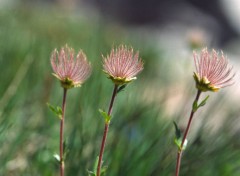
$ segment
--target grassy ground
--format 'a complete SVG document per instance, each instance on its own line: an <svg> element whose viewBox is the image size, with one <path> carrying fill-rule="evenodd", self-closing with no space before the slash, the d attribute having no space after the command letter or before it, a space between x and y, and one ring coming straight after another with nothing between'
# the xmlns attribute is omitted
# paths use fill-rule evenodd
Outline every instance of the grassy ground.
<svg viewBox="0 0 240 176"><path fill-rule="evenodd" d="M176 86L176 78L172 78L172 73L177 74L175 69L171 66L173 61L164 58L163 51L155 46L155 41L151 41L130 29L108 23L102 19L92 19L91 23L83 16L76 12L70 14L58 9L47 8L43 9L33 7L29 8L17 8L10 10L1 10L0 15L0 83L0 175L15 176L48 176L57 175L58 167L52 155L58 153L59 129L59 121L49 110L46 105L47 101L55 105L61 105L62 90L58 82L52 75L49 59L51 53L54 48L59 48L67 43L76 50L83 49L93 65L93 73L89 80L81 88L68 91L65 134L69 150L66 162L66 175L77 175L82 176L87 175L86 170L93 168L95 158L98 154L104 125L104 121L98 112L98 108L107 109L113 86L101 70L101 54L106 55L113 45L123 44L131 44L135 48L140 50L140 54L145 63L145 68L136 81L132 83L118 96L113 113L114 117L111 124L103 163L109 166L107 176L168 176L173 175L177 150L173 142L174 134L173 120L185 122L195 93L193 80L178 80L181 84L186 85L184 89L178 89L181 85ZM238 176L240 172L239 167L240 163L239 138L232 131L232 124L238 115L237 108L227 107L224 95L220 94L217 98L210 102L208 109L210 114L202 113L202 120L191 137L190 143L184 155L182 166L181 175L190 176ZM225 108L224 116L231 120L224 121L222 126L213 133L207 132L207 120L223 107ZM183 90L182 103L178 105L178 110L173 108L167 103L172 95L171 89L177 92ZM191 78L192 71L189 71L189 78ZM175 113L168 113L169 109Z"/></svg>

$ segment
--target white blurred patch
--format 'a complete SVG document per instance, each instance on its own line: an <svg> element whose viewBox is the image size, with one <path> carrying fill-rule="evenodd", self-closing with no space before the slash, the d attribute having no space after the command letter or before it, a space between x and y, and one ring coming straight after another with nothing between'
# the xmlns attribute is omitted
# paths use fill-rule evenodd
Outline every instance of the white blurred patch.
<svg viewBox="0 0 240 176"><path fill-rule="evenodd" d="M12 6L15 4L19 2L19 0L0 0L0 8L2 8Z"/></svg>
<svg viewBox="0 0 240 176"><path fill-rule="evenodd" d="M236 28L239 33L240 33L240 0L220 0L220 2L222 6L222 8L228 19L231 25L235 28Z"/></svg>

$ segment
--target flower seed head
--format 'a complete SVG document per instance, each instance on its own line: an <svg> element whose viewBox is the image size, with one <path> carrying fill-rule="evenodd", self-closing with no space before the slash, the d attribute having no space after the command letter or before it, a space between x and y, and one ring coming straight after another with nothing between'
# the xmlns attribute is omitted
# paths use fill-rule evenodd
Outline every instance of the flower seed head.
<svg viewBox="0 0 240 176"><path fill-rule="evenodd" d="M196 84L196 88L204 92L209 91L217 92L220 88L223 88L231 85L234 83L233 79L235 75L232 70L233 67L229 65L228 61L225 56L223 52L222 51L220 56L214 49L210 54L207 49L208 48L206 48L202 50L202 51L199 56L195 51L193 54L195 64L196 68L196 71L193 76L195 80Z"/></svg>
<svg viewBox="0 0 240 176"><path fill-rule="evenodd" d="M103 70L116 85L122 85L130 82L135 79L136 79L136 75L143 70L143 63L141 59L139 59L139 54L138 52L134 54L133 49L134 48L128 48L125 46L121 45L116 49L112 49L110 55L107 55L107 57L103 57Z"/></svg>
<svg viewBox="0 0 240 176"><path fill-rule="evenodd" d="M90 63L86 60L86 55L80 50L76 57L76 60L75 57L74 50L66 45L66 46L61 49L59 53L56 48L51 55L51 65L54 72L53 75L58 79L59 79L63 88L67 89L75 87L80 87L86 79L90 76L91 72L91 67Z"/></svg>

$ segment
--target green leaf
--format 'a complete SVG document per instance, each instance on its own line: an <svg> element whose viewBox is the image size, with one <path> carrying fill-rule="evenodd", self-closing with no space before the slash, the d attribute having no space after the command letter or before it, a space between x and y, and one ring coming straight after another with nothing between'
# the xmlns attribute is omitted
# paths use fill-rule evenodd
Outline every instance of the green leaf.
<svg viewBox="0 0 240 176"><path fill-rule="evenodd" d="M182 140L181 136L181 132L179 128L178 127L178 126L175 121L173 121L175 129L175 135L174 142L177 146L180 151L181 146L181 142Z"/></svg>
<svg viewBox="0 0 240 176"><path fill-rule="evenodd" d="M98 164L99 156L97 156L95 161L94 164L94 173L97 174L97 170Z"/></svg>
<svg viewBox="0 0 240 176"><path fill-rule="evenodd" d="M185 139L184 143L182 148L181 149L182 137L181 132L177 125L175 121L172 123L174 123L175 129L175 137L174 142L177 146L179 151L184 150L185 150L185 149L187 145L187 139Z"/></svg>
<svg viewBox="0 0 240 176"><path fill-rule="evenodd" d="M97 174L97 170L99 157L97 156L94 164L94 168L93 171L91 171L87 170L88 174L88 176L96 176ZM101 166L101 171L100 176L105 176L106 174L106 173L108 166L103 166L102 168Z"/></svg>
<svg viewBox="0 0 240 176"><path fill-rule="evenodd" d="M209 96L210 95L206 96L206 97L198 106L198 108L204 106L205 105L207 100L208 100Z"/></svg>
<svg viewBox="0 0 240 176"><path fill-rule="evenodd" d="M67 140L64 140L63 145L63 159L64 161L67 157L70 151L69 145Z"/></svg>
<svg viewBox="0 0 240 176"><path fill-rule="evenodd" d="M198 104L197 101L194 101L192 109L194 113L195 112L201 107L205 105L209 97L209 94L200 104Z"/></svg>
<svg viewBox="0 0 240 176"><path fill-rule="evenodd" d="M62 108L58 106L56 108L59 115L61 115L62 118L63 111L62 113Z"/></svg>
<svg viewBox="0 0 240 176"><path fill-rule="evenodd" d="M62 119L63 112L62 111L61 107L57 106L56 108L52 105L49 103L47 103L47 105L52 112L60 119Z"/></svg>
<svg viewBox="0 0 240 176"><path fill-rule="evenodd" d="M182 139L182 138L177 139L176 137L174 140L174 142L177 146L179 151L185 150L187 146L188 141L187 140L186 138L184 142L182 149L181 147Z"/></svg>
<svg viewBox="0 0 240 176"><path fill-rule="evenodd" d="M197 101L194 101L192 108L193 112L196 112L198 108L198 106Z"/></svg>
<svg viewBox="0 0 240 176"><path fill-rule="evenodd" d="M109 123L111 118L111 116L109 116L106 112L101 109L99 109L99 111L104 119L105 119L105 123Z"/></svg>
<svg viewBox="0 0 240 176"><path fill-rule="evenodd" d="M106 173L108 166L105 166L101 168L101 173L100 174L101 176L105 176L106 174Z"/></svg>
<svg viewBox="0 0 240 176"><path fill-rule="evenodd" d="M175 121L173 121L175 128L175 135L176 139L179 139L181 136L181 132L177 125Z"/></svg>
<svg viewBox="0 0 240 176"><path fill-rule="evenodd" d="M119 93L123 91L124 91L125 87L126 89L127 84L123 84L125 85L120 86L117 91L117 93Z"/></svg>
<svg viewBox="0 0 240 176"><path fill-rule="evenodd" d="M97 174L97 170L99 157L97 155L95 162L94 161L94 166L93 171L91 171L87 170L88 174L88 176L96 176Z"/></svg>
<svg viewBox="0 0 240 176"><path fill-rule="evenodd" d="M57 112L53 106L49 103L47 103L47 105L52 112L56 114Z"/></svg>
<svg viewBox="0 0 240 176"><path fill-rule="evenodd" d="M181 142L182 142L181 138L177 139L175 136L174 143L177 145L178 149L179 151L181 147Z"/></svg>
<svg viewBox="0 0 240 176"><path fill-rule="evenodd" d="M96 176L96 174L94 172L87 170L88 176Z"/></svg>

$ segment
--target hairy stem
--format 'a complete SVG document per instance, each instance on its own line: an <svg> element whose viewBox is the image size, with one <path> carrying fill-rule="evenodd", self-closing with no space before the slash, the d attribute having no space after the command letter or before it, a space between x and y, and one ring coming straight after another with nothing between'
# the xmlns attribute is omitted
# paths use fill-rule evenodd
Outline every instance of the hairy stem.
<svg viewBox="0 0 240 176"><path fill-rule="evenodd" d="M101 171L102 159L104 151L106 141L107 137L108 130L110 121L109 122L105 122L105 127L103 135L102 140L100 151L98 162L97 171L97 176L100 176ZM118 89L118 85L115 85L113 91L111 100L109 106L108 112L108 116L110 116L111 115L114 102L115 98L117 94Z"/></svg>
<svg viewBox="0 0 240 176"><path fill-rule="evenodd" d="M60 151L60 176L64 176L64 157L63 159L64 151L63 146L64 130L64 121L65 113L66 103L67 89L64 88L63 96L62 109L62 117L60 123L60 145L59 143Z"/></svg>
<svg viewBox="0 0 240 176"><path fill-rule="evenodd" d="M175 176L178 176L180 171L181 160L182 156L184 141L186 140L191 124L193 117L196 111L192 108L192 111L191 111L189 119L186 130L185 130L183 138L181 144L180 149L178 151L177 157L177 161L175 173ZM201 92L202 91L198 90L196 97L194 101L195 102L197 103L199 99Z"/></svg>

